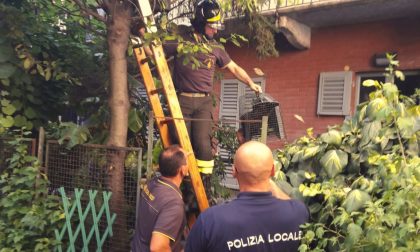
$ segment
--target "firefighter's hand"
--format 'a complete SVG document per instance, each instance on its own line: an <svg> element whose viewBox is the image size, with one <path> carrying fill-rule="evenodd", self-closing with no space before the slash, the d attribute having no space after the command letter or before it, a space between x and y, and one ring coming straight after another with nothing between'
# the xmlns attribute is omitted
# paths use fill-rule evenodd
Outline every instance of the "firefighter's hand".
<svg viewBox="0 0 420 252"><path fill-rule="evenodd" d="M261 94L262 92L262 90L260 86L252 82L249 87L258 94Z"/></svg>

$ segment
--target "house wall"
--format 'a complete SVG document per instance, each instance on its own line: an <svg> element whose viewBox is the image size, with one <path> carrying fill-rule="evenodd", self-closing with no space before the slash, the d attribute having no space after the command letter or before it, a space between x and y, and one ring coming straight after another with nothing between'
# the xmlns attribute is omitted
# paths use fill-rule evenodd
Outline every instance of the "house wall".
<svg viewBox="0 0 420 252"><path fill-rule="evenodd" d="M240 48L233 46L226 47L232 59L245 69L253 77L259 77L254 73L253 68L258 67L265 73L266 81L266 92L279 101L286 134L286 142L290 142L305 134L307 128L313 127L316 134L325 132L328 125L342 124L344 116L318 116L316 112L317 108L318 82L320 72L342 71L348 69L353 72L352 97L352 109L354 105L356 86L356 74L360 72L383 71L383 68L373 67L372 58L375 53L392 52L397 52L400 63L400 70L407 70L420 69L420 18L414 19L402 19L351 25L312 29L311 42L311 48L303 51L293 50L280 51L280 57L258 60L254 49L246 46ZM285 143L282 141L270 143L272 148L280 147ZM305 122L303 123L295 118L295 114L302 116ZM226 72L224 78L233 78L233 76ZM220 92L220 85L216 85L216 92Z"/></svg>

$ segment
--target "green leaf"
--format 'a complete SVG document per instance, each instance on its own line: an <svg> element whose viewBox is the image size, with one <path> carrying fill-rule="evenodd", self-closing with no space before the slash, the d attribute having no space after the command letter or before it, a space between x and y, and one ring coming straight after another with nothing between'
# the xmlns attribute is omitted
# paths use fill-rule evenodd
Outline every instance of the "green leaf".
<svg viewBox="0 0 420 252"><path fill-rule="evenodd" d="M49 81L51 77L52 73L51 67L50 69L49 67L45 69L45 80Z"/></svg>
<svg viewBox="0 0 420 252"><path fill-rule="evenodd" d="M26 126L27 122L27 121L26 117L25 117L21 115L18 115L14 117L15 125L17 127L21 127Z"/></svg>
<svg viewBox="0 0 420 252"><path fill-rule="evenodd" d="M323 237L325 231L324 228L320 227L317 228L315 234L316 232L316 237L320 239L321 238Z"/></svg>
<svg viewBox="0 0 420 252"><path fill-rule="evenodd" d="M303 152L303 160L305 160L309 158L314 157L321 149L321 147L317 145L317 146L310 147L306 148Z"/></svg>
<svg viewBox="0 0 420 252"><path fill-rule="evenodd" d="M11 127L14 125L14 121L13 117L9 116L5 116L7 117L0 117L0 125L1 125L6 128L10 128Z"/></svg>
<svg viewBox="0 0 420 252"><path fill-rule="evenodd" d="M2 107L2 110L4 114L8 115L12 115L16 110L16 109L12 104L8 104L7 106Z"/></svg>
<svg viewBox="0 0 420 252"><path fill-rule="evenodd" d="M361 227L353 223L352 223L348 225L347 229L348 235L346 240L352 245L357 243L358 242L360 238L363 233L363 231Z"/></svg>
<svg viewBox="0 0 420 252"><path fill-rule="evenodd" d="M391 227L395 227L397 223L398 219L399 221L399 216L395 214L391 213L387 214L385 214L382 219L383 222L387 224L387 225Z"/></svg>
<svg viewBox="0 0 420 252"><path fill-rule="evenodd" d="M362 85L366 87L371 87L375 86L376 87L380 87L379 83L378 82L378 81L370 79L363 81Z"/></svg>
<svg viewBox="0 0 420 252"><path fill-rule="evenodd" d="M396 117L406 117L408 112L404 103L398 103L397 106L398 116Z"/></svg>
<svg viewBox="0 0 420 252"><path fill-rule="evenodd" d="M344 208L345 206L346 211L350 213L356 211L357 211L363 207L367 202L371 201L371 198L369 194L364 191L357 189L350 191L343 203Z"/></svg>
<svg viewBox="0 0 420 252"><path fill-rule="evenodd" d="M9 63L0 63L0 79L6 79L13 75L16 70L16 67Z"/></svg>
<svg viewBox="0 0 420 252"><path fill-rule="evenodd" d="M286 173L289 178L290 182L293 187L297 187L305 180L304 175L305 174L301 175L301 174L297 172L290 171Z"/></svg>
<svg viewBox="0 0 420 252"><path fill-rule="evenodd" d="M398 97L398 88L395 84L391 83L385 83L383 86L383 90L385 97L392 101L397 99Z"/></svg>
<svg viewBox="0 0 420 252"><path fill-rule="evenodd" d="M232 43L238 47L240 47L240 43L235 39L234 40L233 38Z"/></svg>
<svg viewBox="0 0 420 252"><path fill-rule="evenodd" d="M321 134L320 138L321 138L322 141L328 144L334 145L338 146L341 145L342 139L342 133L336 130L329 130L328 132Z"/></svg>
<svg viewBox="0 0 420 252"><path fill-rule="evenodd" d="M0 45L0 63L3 63L9 61L12 57L14 53L12 46L11 46L7 44L3 45Z"/></svg>
<svg viewBox="0 0 420 252"><path fill-rule="evenodd" d="M23 105L22 102L18 100L14 100L12 103L12 105L17 109L15 110L20 110L21 109Z"/></svg>
<svg viewBox="0 0 420 252"><path fill-rule="evenodd" d="M368 103L366 112L368 117L371 119L381 119L385 116L382 110L388 106L387 100L386 99L381 97L382 98L376 98L371 101Z"/></svg>
<svg viewBox="0 0 420 252"><path fill-rule="evenodd" d="M139 132L142 126L142 122L138 112L135 108L131 109L130 109L128 117L128 125L129 129L135 133Z"/></svg>
<svg viewBox="0 0 420 252"><path fill-rule="evenodd" d="M380 130L382 126L380 121L372 121L374 122L367 123L363 126L361 134L362 136L362 138L360 142L360 147L362 147L369 143L371 141L375 139L379 134Z"/></svg>
<svg viewBox="0 0 420 252"><path fill-rule="evenodd" d="M307 241L307 242L311 242L315 237L315 233L311 230L310 230L308 231L307 231L304 237Z"/></svg>
<svg viewBox="0 0 420 252"><path fill-rule="evenodd" d="M303 154L304 151L302 150L297 151L295 154L294 154L292 159L291 162L293 162L293 163L301 161Z"/></svg>
<svg viewBox="0 0 420 252"><path fill-rule="evenodd" d="M420 117L420 105L416 105L418 106L414 106L408 109L407 112L409 115L417 117Z"/></svg>
<svg viewBox="0 0 420 252"><path fill-rule="evenodd" d="M0 80L3 85L6 86L10 86L10 80L8 79L2 79Z"/></svg>
<svg viewBox="0 0 420 252"><path fill-rule="evenodd" d="M62 123L60 126L64 127L62 137L58 140L60 144L64 142L66 139L68 142L66 148L70 149L75 146L79 144L82 144L86 142L90 135L89 129L88 128L83 126L79 126L71 122L66 122L68 123Z"/></svg>
<svg viewBox="0 0 420 252"><path fill-rule="evenodd" d="M339 150L331 150L327 152L326 152L322 158L321 158L320 162L322 166L330 178L333 178L342 171L345 166L347 165L348 161L348 155L346 152Z"/></svg>
<svg viewBox="0 0 420 252"><path fill-rule="evenodd" d="M1 99L0 102L1 105L4 106L8 106L10 104L10 100L6 99Z"/></svg>
<svg viewBox="0 0 420 252"><path fill-rule="evenodd" d="M36 67L38 72L41 76L45 76L45 74L44 69L43 69L41 64L36 64Z"/></svg>
<svg viewBox="0 0 420 252"><path fill-rule="evenodd" d="M304 252L308 251L308 245L306 244L301 244L298 249L299 252Z"/></svg>
<svg viewBox="0 0 420 252"><path fill-rule="evenodd" d="M403 73L404 72L402 72L398 70L397 69L394 73L395 76L402 81L406 80L405 79L405 77Z"/></svg>
<svg viewBox="0 0 420 252"><path fill-rule="evenodd" d="M26 108L24 112L25 116L29 119L31 119L35 118L37 114L32 108L28 107L29 108Z"/></svg>
<svg viewBox="0 0 420 252"><path fill-rule="evenodd" d="M32 65L33 63L32 58L28 57L24 60L23 65L25 70L29 69Z"/></svg>
<svg viewBox="0 0 420 252"><path fill-rule="evenodd" d="M407 138L411 138L415 131L415 121L414 117L399 117L397 120L397 125L399 130L400 130L402 137Z"/></svg>

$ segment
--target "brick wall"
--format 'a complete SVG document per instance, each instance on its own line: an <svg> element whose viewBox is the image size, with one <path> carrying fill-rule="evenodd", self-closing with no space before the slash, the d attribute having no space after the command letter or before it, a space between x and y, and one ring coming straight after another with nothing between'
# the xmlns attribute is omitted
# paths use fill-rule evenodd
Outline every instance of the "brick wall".
<svg viewBox="0 0 420 252"><path fill-rule="evenodd" d="M306 128L313 127L316 134L324 132L328 125L341 124L344 118L340 116L320 116L316 115L319 72L342 71L348 67L354 74L352 92L354 103L354 97L356 81L355 74L361 72L380 72L384 69L372 66L372 57L375 53L392 52L397 52L400 63L400 70L407 70L420 69L420 18L416 19L403 19L361 24L312 29L311 48L303 51L293 50L282 50L279 57L261 60L257 59L254 49L245 45L240 48L232 46L226 46L230 56L253 77L257 77L252 69L257 66L265 73L266 81L266 92L272 96L280 102L287 141L291 142L306 133ZM295 119L294 114L302 116L305 121L305 124ZM270 145L274 148L281 146L284 142L278 142ZM234 78L230 73L225 73L225 78ZM220 93L220 85L216 84L215 90Z"/></svg>

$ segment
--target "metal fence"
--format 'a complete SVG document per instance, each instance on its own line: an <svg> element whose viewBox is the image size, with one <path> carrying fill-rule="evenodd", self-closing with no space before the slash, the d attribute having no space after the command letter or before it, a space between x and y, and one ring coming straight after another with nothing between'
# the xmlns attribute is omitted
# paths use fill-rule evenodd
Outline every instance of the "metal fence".
<svg viewBox="0 0 420 252"><path fill-rule="evenodd" d="M50 193L58 193L58 188L64 187L71 199L74 188L89 189L101 191L112 191L112 197L110 203L111 211L117 214L117 218L113 226L114 236L105 242L102 251L129 251L130 239L135 229L136 209L136 201L138 189L138 177L141 172L141 162L142 150L139 148L120 148L89 144L79 145L71 149L66 149L65 145L59 145L57 141L47 141L46 146L46 154L45 167L50 183ZM75 248L82 248L81 239ZM90 250L97 251L94 243ZM104 221L103 228L105 228L105 220L100 221ZM96 202L99 206L102 202Z"/></svg>

